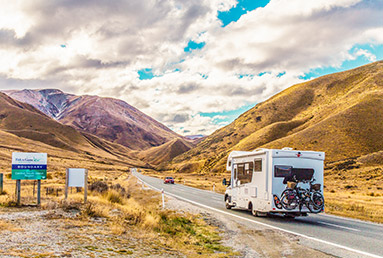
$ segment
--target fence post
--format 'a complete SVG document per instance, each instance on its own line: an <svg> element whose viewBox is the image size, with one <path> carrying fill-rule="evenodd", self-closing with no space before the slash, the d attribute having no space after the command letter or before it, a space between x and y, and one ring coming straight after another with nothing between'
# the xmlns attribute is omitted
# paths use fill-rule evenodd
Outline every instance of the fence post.
<svg viewBox="0 0 383 258"><path fill-rule="evenodd" d="M0 173L0 195L3 191L3 173Z"/></svg>

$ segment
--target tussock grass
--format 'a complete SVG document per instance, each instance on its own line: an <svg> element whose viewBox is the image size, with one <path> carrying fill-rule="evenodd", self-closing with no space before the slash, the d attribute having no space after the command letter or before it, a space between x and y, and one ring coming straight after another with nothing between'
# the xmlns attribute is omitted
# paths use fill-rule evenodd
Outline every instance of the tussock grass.
<svg viewBox="0 0 383 258"><path fill-rule="evenodd" d="M70 200L61 202L62 207L66 209L81 209L81 217L84 221L100 218L105 219L109 225L109 229L112 234L123 237L126 234L132 234L132 229L134 229L134 237L155 243L160 248L175 250L193 258L196 255L210 257L226 257L232 254L231 249L223 246L217 229L212 226L207 225L202 218L188 214L179 214L173 211L162 209L160 203L160 193L150 190L143 190L141 185L137 184L136 180L131 178L127 181L119 182L119 187L110 186L106 192L90 191L88 198L88 203L85 205L81 205L82 195L78 193L70 195Z"/></svg>

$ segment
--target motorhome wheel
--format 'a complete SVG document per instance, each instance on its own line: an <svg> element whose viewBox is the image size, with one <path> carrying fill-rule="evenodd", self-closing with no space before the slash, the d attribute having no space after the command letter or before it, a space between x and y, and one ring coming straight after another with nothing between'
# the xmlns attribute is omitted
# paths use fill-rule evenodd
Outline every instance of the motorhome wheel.
<svg viewBox="0 0 383 258"><path fill-rule="evenodd" d="M225 205L226 209L231 209L232 207L229 202L229 198L226 198Z"/></svg>

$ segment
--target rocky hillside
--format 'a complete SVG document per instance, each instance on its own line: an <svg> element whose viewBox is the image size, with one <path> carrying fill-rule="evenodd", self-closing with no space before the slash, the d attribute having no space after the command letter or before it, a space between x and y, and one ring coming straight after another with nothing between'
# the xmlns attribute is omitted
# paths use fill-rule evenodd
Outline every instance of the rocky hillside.
<svg viewBox="0 0 383 258"><path fill-rule="evenodd" d="M326 151L326 163L358 157L369 159L381 160L379 152L383 149L383 62L380 61L351 70L321 77L314 80L293 86L254 107L243 114L231 124L215 132L200 143L196 147L177 157L172 161L171 168L187 172L222 172L228 153L233 150L252 150L259 147L274 148L291 147L302 150Z"/></svg>
<svg viewBox="0 0 383 258"><path fill-rule="evenodd" d="M83 132L89 133L112 142L120 144L136 150L140 150L147 149L154 146L158 146L177 138L181 137L162 124L121 100L110 98L104 98L96 96L76 96L71 94L67 94L57 89L46 89L44 90L35 90L5 91L9 96L19 101L30 104L42 112L63 124L71 126Z"/></svg>

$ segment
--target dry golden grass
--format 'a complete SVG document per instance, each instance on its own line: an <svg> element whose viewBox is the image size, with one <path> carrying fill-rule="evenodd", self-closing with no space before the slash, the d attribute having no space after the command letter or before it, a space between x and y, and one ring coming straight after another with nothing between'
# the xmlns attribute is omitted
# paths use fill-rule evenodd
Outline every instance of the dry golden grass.
<svg viewBox="0 0 383 258"><path fill-rule="evenodd" d="M329 192L325 192L326 212L331 214L365 220L381 223L383 223L383 196L378 196L371 198L371 196L359 194L351 194L346 192L334 193Z"/></svg>
<svg viewBox="0 0 383 258"><path fill-rule="evenodd" d="M325 188L326 212L338 215L383 223L383 166L379 165L364 165L355 161L353 158L344 162L338 162L331 165L325 172Z"/></svg>
<svg viewBox="0 0 383 258"><path fill-rule="evenodd" d="M83 193L71 192L65 201L62 194L45 195L43 190L42 203L41 209L54 209L61 208L65 210L79 210L81 220L66 219L65 225L71 228L78 226L91 226L94 218L102 218L108 226L103 232L97 231L97 234L114 235L118 238L133 237L146 244L161 249L180 253L189 257L227 257L233 254L230 248L222 247L217 229L206 224L203 219L193 215L181 214L168 210L162 210L160 193L150 190L144 190L135 178L126 173L111 172L109 176L114 180L107 180L99 175L90 173L93 181L102 179L109 186L109 190L101 193L94 191L89 191L87 204L83 204ZM0 206L11 206L15 203L11 184L6 184L6 190L9 194L0 197ZM30 181L23 184L23 203L32 203L34 199L32 193L33 183ZM53 175L54 183L46 184L50 187L62 187L62 182Z"/></svg>

